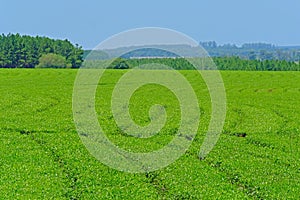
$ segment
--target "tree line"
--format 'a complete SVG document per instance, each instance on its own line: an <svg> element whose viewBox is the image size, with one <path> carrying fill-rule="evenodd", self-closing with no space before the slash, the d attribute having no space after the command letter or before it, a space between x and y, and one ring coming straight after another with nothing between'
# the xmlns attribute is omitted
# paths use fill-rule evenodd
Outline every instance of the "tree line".
<svg viewBox="0 0 300 200"><path fill-rule="evenodd" d="M214 57L213 60L217 69L220 70L233 70L256 71L300 71L300 64L296 62L291 62L283 60L262 60L264 61L256 60L252 60L242 59L238 57ZM160 67L159 65L163 65L170 67L177 70L188 70L195 69L189 61L191 58L151 58L131 59L117 58L111 62L108 68L113 69L130 69L139 66L147 65L148 64L155 63L160 64L158 65L152 65L154 70ZM87 61L86 65L92 68L97 68L97 63L102 61ZM204 63L201 67L203 69L211 69L213 68L208 66L206 67ZM150 64L144 68L150 69L148 67L152 68Z"/></svg>
<svg viewBox="0 0 300 200"><path fill-rule="evenodd" d="M0 68L33 68L38 67L43 68L43 67L66 68L76 68L80 67L83 61L82 54L83 56L83 49L78 45L73 45L70 41L66 40L57 40L38 36L34 37L25 35L15 34L10 34L6 35L2 34L0 37Z"/></svg>
<svg viewBox="0 0 300 200"><path fill-rule="evenodd" d="M258 71L300 71L300 67L299 62L295 62L283 60L254 60L242 59L238 57L217 57L213 58L214 62L219 70L237 70Z"/></svg>
<svg viewBox="0 0 300 200"><path fill-rule="evenodd" d="M82 65L83 61L84 52L79 45L73 45L69 40L58 40L37 36L35 37L17 34L10 34L6 35L2 34L0 37L0 68L78 68ZM288 61L280 59L275 59L271 60L267 59L246 59L239 56L222 56L218 57L211 57L219 70L244 70L253 71L257 70L264 71L299 71L299 62ZM177 70L185 70L194 69L192 65L187 61L192 58L169 57L161 58L120 58L116 59L108 58L108 55L104 54L100 56L103 60L99 60L99 54L95 54L94 57L89 55L90 60L86 60L85 67L94 68L98 66L100 62L104 62L108 63L109 59L114 60L108 68L117 69L128 69L147 64L156 63L171 67ZM249 44L244 48L262 48L262 47L266 48L266 44L258 44L255 46ZM201 45L203 45L212 49L218 48L217 43L213 42ZM158 65L152 65L153 68L159 68ZM273 49L274 47L269 45L268 48ZM145 52L143 51L140 55L144 56ZM136 51L132 55L139 55ZM150 49L151 53L156 49ZM160 55L166 53L160 51ZM206 70L205 66L201 66Z"/></svg>

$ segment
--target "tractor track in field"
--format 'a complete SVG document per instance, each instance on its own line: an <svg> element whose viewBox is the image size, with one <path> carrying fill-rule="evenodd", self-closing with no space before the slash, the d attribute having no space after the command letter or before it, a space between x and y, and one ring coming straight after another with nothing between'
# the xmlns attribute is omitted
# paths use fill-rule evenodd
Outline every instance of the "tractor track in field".
<svg viewBox="0 0 300 200"><path fill-rule="evenodd" d="M74 199L80 199L82 193L83 192L78 190L78 184L77 182L79 178L79 175L75 172L71 168L65 160L57 153L55 149L49 147L45 141L43 139L36 137L36 134L43 134L56 133L55 131L39 130L16 129L11 128L0 128L3 130L13 132L18 132L19 134L28 136L33 141L42 148L44 152L49 153L52 159L59 167L62 171L64 175L63 179L65 180L66 189L66 193L64 195L65 198L76 200Z"/></svg>
<svg viewBox="0 0 300 200"><path fill-rule="evenodd" d="M260 191L260 187L258 186L254 186L253 184L246 182L248 181L243 181L240 177L242 176L238 173L234 172L235 171L222 166L222 162L218 161L207 161L208 165L214 168L218 171L225 175L226 179L230 184L234 185L237 189L237 190L241 190L244 194L250 198L259 199L266 199L262 193Z"/></svg>
<svg viewBox="0 0 300 200"><path fill-rule="evenodd" d="M210 161L209 165L225 175L226 179L232 184L236 186L240 190L242 190L244 194L251 198L258 199L264 199L268 198L259 190L261 190L259 186L256 186L246 181L246 182L240 178L241 176L240 174L233 172L235 171L222 166L222 162ZM233 136L244 138L249 145L253 145L259 148L265 148L271 151L278 150L276 151L281 151L284 149L278 148L270 143L246 137L248 133L234 133L225 130L226 135ZM272 108L268 108L256 106L248 104L242 105L247 107L259 109L269 113L272 113L280 119L280 124L278 132L283 132L287 124L290 120L283 113L278 110ZM260 158L269 160L270 162L279 167L284 166L289 169L293 168L292 164L287 161L267 155L263 155L253 152L246 151L245 153L256 158ZM236 113L238 117L237 121L242 122L244 115L244 110L239 108L233 108L232 111ZM228 130L235 129L238 123L232 123ZM239 135L243 134L243 136Z"/></svg>
<svg viewBox="0 0 300 200"><path fill-rule="evenodd" d="M153 171L155 172L147 172L146 171L145 176L147 180L152 186L153 187L154 187L158 194L159 195L163 198L166 196L166 193L168 189L162 182L162 181L159 177L159 172Z"/></svg>
<svg viewBox="0 0 300 200"><path fill-rule="evenodd" d="M59 101L61 100L55 97L51 97L49 98L55 101L46 106L45 107L36 109L36 112L41 113L39 112L44 112L51 109L56 106L60 104L61 102Z"/></svg>
<svg viewBox="0 0 300 200"><path fill-rule="evenodd" d="M46 142L43 140L39 138L35 137L35 135L33 134L29 134L32 140L38 144L45 152L50 152L50 154L53 160L62 170L62 171L65 175L64 179L66 180L67 190L65 194L64 195L66 198L75 200L80 199L81 195L81 192L78 193L77 188L77 183L79 175L75 173L68 167L68 163L53 149L48 147ZM36 132L39 133L43 133L41 132Z"/></svg>

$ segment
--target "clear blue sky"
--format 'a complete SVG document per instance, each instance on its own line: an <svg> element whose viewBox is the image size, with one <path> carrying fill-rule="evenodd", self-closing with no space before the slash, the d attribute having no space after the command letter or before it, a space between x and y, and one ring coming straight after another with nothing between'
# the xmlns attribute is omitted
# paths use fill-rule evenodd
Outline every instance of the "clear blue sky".
<svg viewBox="0 0 300 200"><path fill-rule="evenodd" d="M198 41L207 41L214 40L220 44L229 43L240 44L246 42L263 42L272 43L278 45L300 45L300 0L208 0L204 1L198 0L117 0L50 0L46 1L40 0L2 0L0 6L1 10L0 15L0 33L18 33L32 35L40 35L63 39L67 38L74 43L78 43L85 48L92 48L103 40L112 35L128 29L143 27L163 27L177 30L186 34Z"/></svg>

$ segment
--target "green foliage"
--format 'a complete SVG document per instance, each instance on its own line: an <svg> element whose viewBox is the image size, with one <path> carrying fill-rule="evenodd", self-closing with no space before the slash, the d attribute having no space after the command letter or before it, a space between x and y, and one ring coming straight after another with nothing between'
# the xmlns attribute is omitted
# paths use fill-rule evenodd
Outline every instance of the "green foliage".
<svg viewBox="0 0 300 200"><path fill-rule="evenodd" d="M35 67L38 68L66 68L67 66L66 62L66 58L60 55L51 53L50 53L42 55L39 59L39 64Z"/></svg>
<svg viewBox="0 0 300 200"><path fill-rule="evenodd" d="M294 62L290 62L283 60L265 60L261 61L257 60L249 60L241 59L237 57L221 57L217 58L213 58L214 61L219 70L235 70L256 71L299 71L300 69L299 63Z"/></svg>
<svg viewBox="0 0 300 200"><path fill-rule="evenodd" d="M169 67L178 70L185 70L194 69L194 68L186 59L182 58L143 58L139 59L127 59L126 61L129 65L130 66L135 67L143 65L148 64L154 63L164 65L167 67Z"/></svg>
<svg viewBox="0 0 300 200"><path fill-rule="evenodd" d="M150 173L140 174L133 174L116 171L100 163L88 152L77 134L72 117L72 92L77 70L56 70L52 69L20 70L0 69L0 94L1 98L0 111L0 169L1 173L0 186L0 199L284 199L297 199L300 195L299 187L300 151L299 129L300 107L299 72L261 72L221 71L227 93L227 115L223 133L213 151L203 160L199 160L197 156L210 120L211 106L208 89L196 71L180 71L192 85L199 99L201 119L197 135L188 151L178 160L164 169ZM95 106L99 121L110 140L122 148L137 152L146 152L160 148L170 140L174 134L180 118L180 107L172 92L158 85L145 85L133 94L130 104L132 119L143 126L149 122L148 112L151 105L159 103L165 107L169 117L165 128L156 136L145 140L131 137L123 133L117 128L111 113L110 100L114 85L127 70L106 70L101 79L97 90Z"/></svg>
<svg viewBox="0 0 300 200"><path fill-rule="evenodd" d="M127 63L126 60L121 58L118 58L114 60L108 68L111 69L129 69L128 61Z"/></svg>
<svg viewBox="0 0 300 200"><path fill-rule="evenodd" d="M299 71L300 67L299 62L290 62L283 60L266 60L262 61L256 60L248 60L242 59L238 57L216 57L212 58L218 70L231 70L254 71ZM151 64L155 63L167 66L177 70L191 70L196 69L192 65L188 60L193 59L192 57L187 59L183 58L150 58L130 59L118 58L114 60L111 60L112 64L107 68L119 69L123 69L132 68L140 66L147 64ZM86 60L85 66L89 66L92 68L96 68L99 66L103 66L104 60ZM205 65L201 67L205 70ZM152 68L155 69L155 67Z"/></svg>
<svg viewBox="0 0 300 200"><path fill-rule="evenodd" d="M39 63L39 59L42 55L50 53L57 54L65 57L67 66L71 66L73 68L77 68L81 66L82 60L83 51L81 47L72 45L68 40L56 40L45 37L41 37L37 36L36 37L26 36L22 36L18 34L10 34L6 35L2 34L0 37L0 68L34 68Z"/></svg>

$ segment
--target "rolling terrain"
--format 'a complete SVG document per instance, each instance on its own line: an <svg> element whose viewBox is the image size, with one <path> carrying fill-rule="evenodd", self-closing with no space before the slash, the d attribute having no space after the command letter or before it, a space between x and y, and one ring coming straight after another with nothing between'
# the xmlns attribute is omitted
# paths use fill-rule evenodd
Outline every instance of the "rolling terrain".
<svg viewBox="0 0 300 200"><path fill-rule="evenodd" d="M227 95L227 113L224 129L216 146L204 160L199 160L198 154L208 126L211 111L209 94L203 81L194 70L180 71L189 81L196 93L199 101L201 118L197 135L188 151L178 160L162 170L148 173L133 174L117 171L102 164L91 155L80 140L73 121L72 104L73 84L78 70L58 69L0 69L0 169L1 173L0 184L0 199L113 199L282 199L298 199L300 195L300 136L300 113L300 72L267 72L221 71ZM166 108L169 120L160 133L152 138L144 140L130 137L122 133L115 124L110 111L110 97L115 83L127 70L107 70L99 83L96 97L96 109L99 120L109 139L120 147L130 151L145 152L158 149L167 144L176 132L176 126L179 119L178 102L175 96L165 88L155 85L147 85L137 90L132 99L132 117L137 124L144 125L149 122L148 112L149 106L159 102Z"/></svg>

